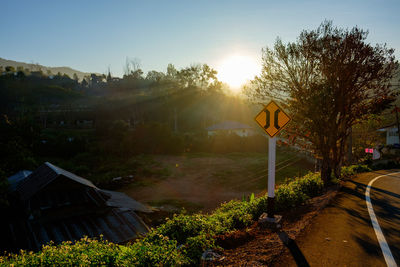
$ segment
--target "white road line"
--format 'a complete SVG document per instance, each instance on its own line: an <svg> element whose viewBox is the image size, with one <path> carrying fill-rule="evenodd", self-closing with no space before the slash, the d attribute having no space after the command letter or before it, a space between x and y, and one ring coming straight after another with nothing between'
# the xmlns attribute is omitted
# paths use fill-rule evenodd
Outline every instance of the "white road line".
<svg viewBox="0 0 400 267"><path fill-rule="evenodd" d="M383 175L376 177L370 181L367 187L365 194L366 202L368 211L371 219L372 225L373 227L383 254L387 265L389 267L397 267L397 265L393 257L388 244L383 234L381 229L374 211L373 208L370 197L370 190L373 183L380 178L386 176L400 173L400 172L393 172L395 173L391 173L384 175Z"/></svg>

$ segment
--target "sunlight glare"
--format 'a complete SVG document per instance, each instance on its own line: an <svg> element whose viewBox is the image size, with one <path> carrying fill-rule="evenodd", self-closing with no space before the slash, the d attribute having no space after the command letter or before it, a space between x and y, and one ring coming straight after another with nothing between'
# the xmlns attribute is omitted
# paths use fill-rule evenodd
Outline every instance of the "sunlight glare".
<svg viewBox="0 0 400 267"><path fill-rule="evenodd" d="M222 61L222 62L217 69L218 73L217 76L219 80L223 82L228 84L233 91L239 91L242 85L243 85L249 80L254 79L255 76L259 74L260 70L260 66L255 59L249 56L234 55L229 57Z"/></svg>

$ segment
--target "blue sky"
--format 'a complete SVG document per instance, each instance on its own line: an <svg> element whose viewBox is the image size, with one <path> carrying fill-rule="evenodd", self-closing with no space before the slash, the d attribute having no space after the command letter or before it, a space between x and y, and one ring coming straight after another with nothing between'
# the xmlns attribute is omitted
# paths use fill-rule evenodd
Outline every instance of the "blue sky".
<svg viewBox="0 0 400 267"><path fill-rule="evenodd" d="M254 1L226 1L222 0L206 1L99 1L5 1L0 4L0 57L18 61L33 62L48 66L67 66L83 71L105 73L109 66L113 74L121 76L126 57L139 58L144 71L152 70L165 71L168 63L173 63L178 69L194 63L206 63L214 67L225 58L234 53L261 59L261 48L272 45L278 35L285 41L294 41L302 29L315 29L325 19L333 20L335 25L350 28L356 25L370 32L368 41L372 43L385 43L396 50L396 57L400 58L400 1Z"/></svg>

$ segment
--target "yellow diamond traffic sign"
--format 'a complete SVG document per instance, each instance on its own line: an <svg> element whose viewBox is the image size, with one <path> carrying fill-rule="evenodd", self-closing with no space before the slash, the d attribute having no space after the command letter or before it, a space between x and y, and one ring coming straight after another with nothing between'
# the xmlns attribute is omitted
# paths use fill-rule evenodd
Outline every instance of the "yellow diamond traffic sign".
<svg viewBox="0 0 400 267"><path fill-rule="evenodd" d="M273 100L268 104L263 109L255 118L256 121L265 132L271 137L273 137L279 133L287 124L291 119Z"/></svg>

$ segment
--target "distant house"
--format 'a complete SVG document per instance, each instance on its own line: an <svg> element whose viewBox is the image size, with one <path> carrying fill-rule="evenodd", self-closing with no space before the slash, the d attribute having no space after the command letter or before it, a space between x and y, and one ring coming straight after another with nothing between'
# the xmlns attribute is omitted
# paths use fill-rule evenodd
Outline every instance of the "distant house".
<svg viewBox="0 0 400 267"><path fill-rule="evenodd" d="M378 131L385 132L386 132L386 145L400 144L399 143L399 138L397 125L393 124L392 124L385 127L378 129Z"/></svg>
<svg viewBox="0 0 400 267"><path fill-rule="evenodd" d="M121 243L131 240L148 231L148 227L136 213L136 211L151 212L147 207L122 193L104 190L95 186L92 182L60 168L50 163L46 162L33 172L22 171L8 178L11 190L10 205L1 222L1 245L3 250L14 251L21 249L38 250L52 239L56 243L68 240L78 240L84 236L95 237L102 235L106 239L116 243Z"/></svg>
<svg viewBox="0 0 400 267"><path fill-rule="evenodd" d="M239 122L233 121L226 121L207 127L206 129L208 133L208 136L213 136L220 133L231 134L236 134L239 136L244 137L251 136L255 134L255 132L251 126Z"/></svg>
<svg viewBox="0 0 400 267"><path fill-rule="evenodd" d="M94 124L94 120L92 119L80 119L75 121L75 125L82 128L92 128Z"/></svg>

